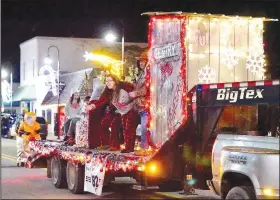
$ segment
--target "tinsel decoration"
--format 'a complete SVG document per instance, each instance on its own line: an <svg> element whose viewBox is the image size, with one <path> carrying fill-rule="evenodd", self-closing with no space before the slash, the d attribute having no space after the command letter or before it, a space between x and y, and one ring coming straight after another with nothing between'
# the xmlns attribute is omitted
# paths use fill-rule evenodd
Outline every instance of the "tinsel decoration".
<svg viewBox="0 0 280 200"><path fill-rule="evenodd" d="M38 141L33 141L29 143L30 149L35 153L27 159L32 163L38 158L43 157L49 158L55 155L64 160L69 161L76 165L80 164L84 164L87 162L92 162L96 164L101 164L105 162L106 171L122 171L124 172L136 170L138 167L139 162L143 163L150 159L152 155L146 156L137 156L134 154L127 154L125 155L118 152L102 151L95 150L83 148L80 148L72 146L67 146L62 142Z"/></svg>
<svg viewBox="0 0 280 200"><path fill-rule="evenodd" d="M185 100L187 95L186 86L186 76L186 49L185 45L186 25L186 19L184 16L158 15L153 15L150 19L149 25L148 40L148 44L149 52L151 52L154 47L154 38L156 34L160 34L160 33L156 31L157 26L156 24L157 22L162 23L169 22L173 20L175 21L179 20L181 24L180 40L181 44L182 58L182 64L180 70L180 78L182 78L182 97L181 101L182 107L181 113L182 117L182 121L183 123L186 119L187 115L186 105L186 101ZM149 57L149 63L152 63L146 67L146 87L150 94L151 95L147 96L146 103L145 107L149 114L149 130L153 129L152 125L152 121L153 121L150 108L151 108L151 98L153 90L153 86L151 82L151 70L157 65L153 64L154 62L154 58L150 56ZM164 75L170 75L172 72L172 68L169 67L172 67L167 65L162 67L161 72Z"/></svg>

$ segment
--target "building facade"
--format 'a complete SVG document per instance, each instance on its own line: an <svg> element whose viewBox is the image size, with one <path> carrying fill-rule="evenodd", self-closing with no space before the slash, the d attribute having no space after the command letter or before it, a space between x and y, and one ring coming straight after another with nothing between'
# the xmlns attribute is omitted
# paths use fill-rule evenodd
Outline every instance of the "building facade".
<svg viewBox="0 0 280 200"><path fill-rule="evenodd" d="M52 37L35 37L20 44L20 88L14 93L14 99L21 102L21 109L26 108L31 111L36 112L40 110L40 107L46 95L50 89L50 86L45 84L48 82L47 77L40 74L40 69L46 65L46 58L49 58L52 62L47 63L55 73L58 69L58 63L59 65L59 70L60 74L74 72L90 68L100 68L101 64L96 62L86 62L84 57L85 51L102 53L113 57L116 59L121 60L121 43L108 43L101 39L74 38ZM133 65L136 62L135 57L139 55L139 53L143 51L147 48L147 44L143 43L125 43L125 61L126 59L125 67Z"/></svg>

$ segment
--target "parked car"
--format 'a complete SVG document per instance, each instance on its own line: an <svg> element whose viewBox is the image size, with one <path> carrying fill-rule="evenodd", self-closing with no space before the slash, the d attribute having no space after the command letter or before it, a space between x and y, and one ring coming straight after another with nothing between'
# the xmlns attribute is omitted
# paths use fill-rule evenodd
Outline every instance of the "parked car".
<svg viewBox="0 0 280 200"><path fill-rule="evenodd" d="M46 118L41 117L37 117L36 121L40 124L40 135L42 140L46 140L48 133L48 125L45 119Z"/></svg>
<svg viewBox="0 0 280 200"><path fill-rule="evenodd" d="M16 132L18 129L22 120L19 118L18 117L10 128L8 135L8 138L11 139L16 138L14 137L18 134Z"/></svg>
<svg viewBox="0 0 280 200"><path fill-rule="evenodd" d="M46 140L48 133L48 125L45 119L46 118L41 117L37 117L36 121L40 124L40 135L42 140ZM12 138L11 139L16 136L17 133L15 132L17 131L19 127L21 122L22 122L22 119L18 118L15 122L10 129L8 136L8 138Z"/></svg>
<svg viewBox="0 0 280 200"><path fill-rule="evenodd" d="M1 136L6 137L8 137L10 127L11 127L14 122L14 118L9 114L7 114L3 113L2 115L1 113Z"/></svg>

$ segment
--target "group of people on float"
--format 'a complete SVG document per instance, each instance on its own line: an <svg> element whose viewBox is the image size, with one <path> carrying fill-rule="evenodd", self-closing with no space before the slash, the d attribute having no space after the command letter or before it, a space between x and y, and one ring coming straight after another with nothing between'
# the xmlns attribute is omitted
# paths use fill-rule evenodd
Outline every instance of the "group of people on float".
<svg viewBox="0 0 280 200"><path fill-rule="evenodd" d="M84 104L82 104L78 93L73 93L68 104L65 106L65 114L67 119L64 125L64 140L70 145L80 142L75 140L76 130L77 129L76 124L80 128L86 128L88 131L86 140L95 140L94 144L88 146L91 148L96 148L102 150L116 151L120 150L120 146L119 131L122 125L122 130L125 148L121 150L121 153L128 153L133 152L136 138L136 130L139 123L141 123L141 143L139 152L141 153L146 151L150 147L155 148L151 140L151 136L148 127L148 113L145 107L147 97L149 93L146 88L145 82L146 76L147 57L144 52L140 57L137 58L137 66L140 72L134 84L128 82L120 81L116 75L112 74L107 74L105 77L105 88L102 88L101 96L97 95L89 96L84 99ZM101 90L100 86L97 90Z"/></svg>

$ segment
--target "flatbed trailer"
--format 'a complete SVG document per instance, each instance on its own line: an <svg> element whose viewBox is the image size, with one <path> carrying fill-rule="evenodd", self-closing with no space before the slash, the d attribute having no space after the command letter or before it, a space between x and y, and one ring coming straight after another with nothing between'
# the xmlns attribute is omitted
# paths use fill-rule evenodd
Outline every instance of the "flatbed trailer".
<svg viewBox="0 0 280 200"><path fill-rule="evenodd" d="M86 162L96 166L101 164L100 171L105 170L106 176L99 180L96 185L105 185L116 177L129 177L136 178L137 174L137 170L141 163L145 163L150 156L137 156L133 154L121 154L119 151L115 152L103 150L102 151L94 149L78 148L74 146L68 146L63 143L65 142L49 141L38 141L40 140L30 142L29 147L34 153L29 158L26 164L27 168L36 168L47 167L47 177L52 178L52 182L56 188L63 188L68 187L71 192L76 194L84 192L84 181L89 178L85 178ZM88 181L92 182L92 176Z"/></svg>

